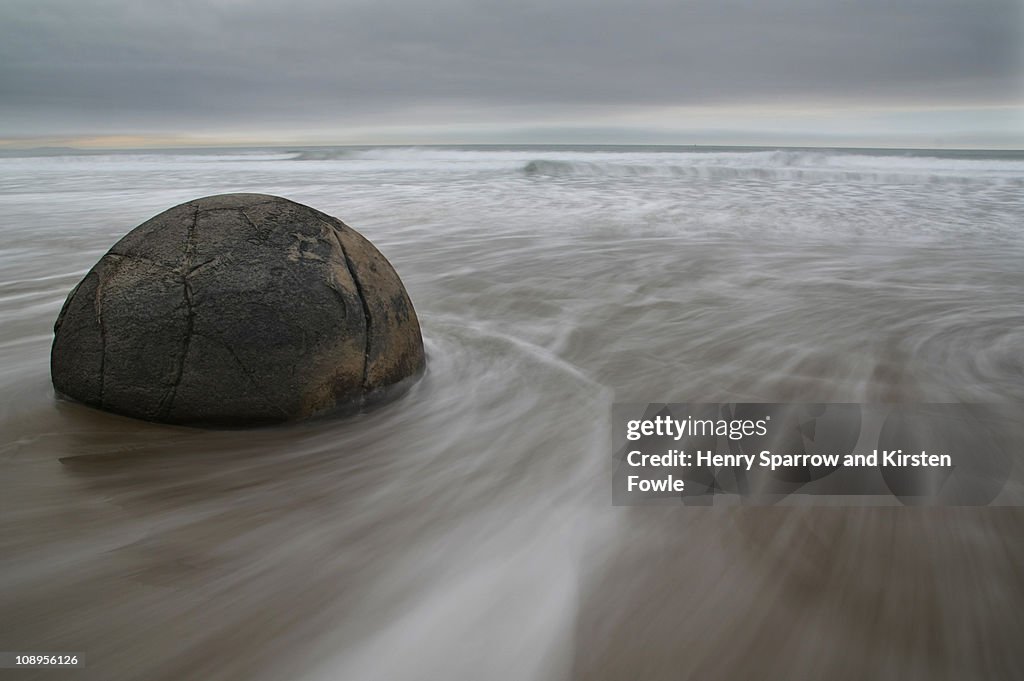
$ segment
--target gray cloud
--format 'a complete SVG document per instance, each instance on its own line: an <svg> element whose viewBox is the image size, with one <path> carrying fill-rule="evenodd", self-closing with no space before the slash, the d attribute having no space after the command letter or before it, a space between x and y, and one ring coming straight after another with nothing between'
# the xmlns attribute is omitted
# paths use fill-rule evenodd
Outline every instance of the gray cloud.
<svg viewBox="0 0 1024 681"><path fill-rule="evenodd" d="M621 106L764 103L845 98L855 100L963 104L1019 102L1022 92L1022 5L1016 0L735 0L597 2L590 0L521 1L417 0L309 1L292 7L276 0L183 0L152 3L135 0L7 0L0 9L0 112L7 134L34 127L95 128L182 126L369 121L433 104L510 110L509 117Z"/></svg>

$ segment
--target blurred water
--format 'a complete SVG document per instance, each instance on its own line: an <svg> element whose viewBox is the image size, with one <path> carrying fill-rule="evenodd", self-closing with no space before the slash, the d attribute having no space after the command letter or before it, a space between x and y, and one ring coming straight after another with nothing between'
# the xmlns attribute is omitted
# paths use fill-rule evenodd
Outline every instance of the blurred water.
<svg viewBox="0 0 1024 681"><path fill-rule="evenodd" d="M1024 155L738 150L381 148L0 157L0 650L79 650L90 664L76 679L643 679L716 678L863 679L1010 678L1023 676L1024 516L1014 509L658 509L610 507L609 409L612 401L1023 401L1024 397ZM276 193L338 216L377 244L402 276L423 324L429 364L425 378L401 401L349 420L315 422L255 433L206 431L141 423L54 400L47 367L52 324L66 294L108 247L129 229L167 207L199 196L232 191Z"/></svg>

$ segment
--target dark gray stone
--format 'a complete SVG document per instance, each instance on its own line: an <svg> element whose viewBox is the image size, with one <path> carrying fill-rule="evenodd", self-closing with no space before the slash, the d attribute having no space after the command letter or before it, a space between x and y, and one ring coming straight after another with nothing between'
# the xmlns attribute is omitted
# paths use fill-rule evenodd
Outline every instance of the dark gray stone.
<svg viewBox="0 0 1024 681"><path fill-rule="evenodd" d="M300 419L331 410L352 410L400 391L421 373L426 362L416 313L395 270L370 242L336 218L283 198L257 194L231 194L203 198L171 208L140 225L115 244L70 293L57 320L51 356L51 377L58 393L97 408L147 420L181 424L243 426Z"/></svg>

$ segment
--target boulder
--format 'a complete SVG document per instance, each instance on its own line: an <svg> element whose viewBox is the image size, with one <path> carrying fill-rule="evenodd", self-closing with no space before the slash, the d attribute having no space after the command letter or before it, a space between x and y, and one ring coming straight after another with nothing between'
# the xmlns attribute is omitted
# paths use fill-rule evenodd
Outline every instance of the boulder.
<svg viewBox="0 0 1024 681"><path fill-rule="evenodd" d="M339 220L307 206L278 197L258 194L230 194L201 198L167 210L135 228L109 250L70 293L56 321L50 373L57 393L100 409L152 421L192 425L245 426L301 419L333 410L352 411L400 392L421 374L425 364L421 333L413 306L394 268L370 242Z"/></svg>

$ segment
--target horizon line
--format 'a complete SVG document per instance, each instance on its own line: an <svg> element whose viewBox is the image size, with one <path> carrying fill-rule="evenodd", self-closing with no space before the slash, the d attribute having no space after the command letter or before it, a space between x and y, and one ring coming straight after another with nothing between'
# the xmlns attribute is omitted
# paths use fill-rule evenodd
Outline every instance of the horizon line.
<svg viewBox="0 0 1024 681"><path fill-rule="evenodd" d="M992 146L910 146L890 144L869 145L825 144L760 144L632 142L384 142L378 143L362 142L284 143L234 142L166 144L93 146L68 143L62 144L39 144L20 146L11 138L0 138L0 154L7 152L25 152L66 151L89 154L93 153L147 151L189 151L227 149L291 149L328 148L446 148L465 147L488 148L582 148L586 147L748 149L758 150L779 149L851 151L879 150L906 151L959 152L987 151L1002 152L1024 152L1024 147Z"/></svg>

